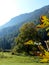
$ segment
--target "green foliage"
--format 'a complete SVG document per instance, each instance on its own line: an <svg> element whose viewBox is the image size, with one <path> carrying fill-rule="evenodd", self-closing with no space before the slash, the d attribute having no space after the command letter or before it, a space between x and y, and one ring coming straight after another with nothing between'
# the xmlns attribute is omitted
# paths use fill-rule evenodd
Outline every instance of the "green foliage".
<svg viewBox="0 0 49 65"><path fill-rule="evenodd" d="M17 38L15 38L14 43L15 41L16 51L20 53L21 53L25 52L29 54L30 54L30 50L32 53L32 47L35 49L32 44L32 42L37 41L39 41L39 38L36 37L38 36L37 33L36 26L32 23L34 22L30 22L23 24L21 28L20 27L20 32ZM25 45L24 43L26 43L27 41L29 45ZM29 42L31 39L31 43Z"/></svg>
<svg viewBox="0 0 49 65"><path fill-rule="evenodd" d="M43 44L44 40L47 40L48 39L47 34L47 30L46 32L47 28L48 24L49 25L48 18L47 20L46 16L41 16L41 20L40 18L41 22L40 20L41 23L40 24L36 26L33 22L30 22L23 24L21 28L20 27L20 32L17 38L16 37L14 41L15 43L16 48L17 47L16 51L20 53L23 53L23 51L27 52L29 55L31 51L32 53L32 51L38 49L32 45L34 44L30 44L32 43L32 41L40 43L38 42L42 42ZM28 41L32 40L31 41L31 42ZM46 23L47 21L48 23ZM49 28L48 29L49 31ZM24 43L25 43L25 44L24 45ZM46 46L46 45L45 44L45 46Z"/></svg>
<svg viewBox="0 0 49 65"><path fill-rule="evenodd" d="M21 42L24 42L32 39L33 41L36 37L37 32L35 26L32 22L27 22L29 23L25 23L20 29L20 34L18 36L19 40L21 40Z"/></svg>

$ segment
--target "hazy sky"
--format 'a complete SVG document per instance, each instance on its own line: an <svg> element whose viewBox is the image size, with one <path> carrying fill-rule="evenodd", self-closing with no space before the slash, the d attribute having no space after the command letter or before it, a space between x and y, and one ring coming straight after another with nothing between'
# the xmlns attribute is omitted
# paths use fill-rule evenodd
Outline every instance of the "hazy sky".
<svg viewBox="0 0 49 65"><path fill-rule="evenodd" d="M0 0L0 26L1 26L7 22L12 18L21 14L31 12L44 6L49 5L49 0Z"/></svg>

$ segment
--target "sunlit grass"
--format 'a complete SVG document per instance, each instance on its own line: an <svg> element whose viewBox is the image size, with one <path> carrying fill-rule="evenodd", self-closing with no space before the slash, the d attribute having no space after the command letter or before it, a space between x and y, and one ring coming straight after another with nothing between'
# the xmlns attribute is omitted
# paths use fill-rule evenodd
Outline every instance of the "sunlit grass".
<svg viewBox="0 0 49 65"><path fill-rule="evenodd" d="M4 52L6 53L1 52L0 55L0 65L48 65L49 63L40 63L39 61L39 57L35 58L37 57L29 56L23 56L11 55L11 53ZM4 57L1 57L2 56Z"/></svg>

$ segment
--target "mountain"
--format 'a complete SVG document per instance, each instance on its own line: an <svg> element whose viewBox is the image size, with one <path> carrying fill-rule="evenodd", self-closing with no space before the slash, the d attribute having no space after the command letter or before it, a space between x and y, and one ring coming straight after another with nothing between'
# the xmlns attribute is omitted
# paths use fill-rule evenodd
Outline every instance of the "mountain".
<svg viewBox="0 0 49 65"><path fill-rule="evenodd" d="M11 19L9 22L4 25L2 27L0 27L0 46L4 48L9 48L8 46L11 46L11 43L13 43L13 40L14 38L17 37L18 33L19 33L19 28L22 26L22 24L26 23L26 22L29 22L32 21L33 23L38 24L40 20L39 20L40 16L45 15L49 18L49 5L48 6L42 7L42 8L38 9L33 12L27 13L17 16ZM7 46L7 45L9 45ZM4 47L4 46L6 46ZM2 43L2 44L1 43Z"/></svg>
<svg viewBox="0 0 49 65"><path fill-rule="evenodd" d="M49 5L47 6L46 6L34 11L34 12L27 13L17 16L13 18L7 23L1 27L0 28L1 29L8 27L9 27L20 24L24 22L32 21L36 20L42 15L47 15L49 17L48 13L49 15ZM36 23L37 23L37 22L36 21Z"/></svg>
<svg viewBox="0 0 49 65"><path fill-rule="evenodd" d="M49 5L44 7L43 7L34 11L34 12L27 13L17 16L13 18L7 23L1 27L0 28L0 36L1 36L12 33L12 32L16 30L16 31L20 28L22 24L28 22L32 21L36 24L40 23L39 22L39 17L42 15L47 15L45 16L49 17ZM3 34L3 32L4 32L4 33ZM8 32L8 33L7 34L7 32Z"/></svg>
<svg viewBox="0 0 49 65"><path fill-rule="evenodd" d="M4 28L14 26L16 24L17 25L26 20L30 17L28 14L24 14L17 16L11 19L9 22L2 26Z"/></svg>
<svg viewBox="0 0 49 65"><path fill-rule="evenodd" d="M39 17L42 15L47 15L45 16L49 17L49 5L44 7L43 7L34 11L34 12L27 13L17 16L13 18L7 23L1 27L0 28L0 36L6 34L4 35L9 34L16 30L16 31L20 28L22 24L27 22L32 21L36 24L40 23L39 22ZM3 34L3 32L4 32L4 33ZM7 32L8 32L8 33L7 34Z"/></svg>

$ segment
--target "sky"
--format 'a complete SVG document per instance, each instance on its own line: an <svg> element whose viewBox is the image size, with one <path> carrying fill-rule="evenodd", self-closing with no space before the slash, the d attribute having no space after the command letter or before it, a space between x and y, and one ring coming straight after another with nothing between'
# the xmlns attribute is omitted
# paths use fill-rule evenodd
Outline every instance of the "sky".
<svg viewBox="0 0 49 65"><path fill-rule="evenodd" d="M47 5L49 5L49 0L0 0L0 26L4 25L6 23L12 18L21 14L32 12L37 9L38 9Z"/></svg>

